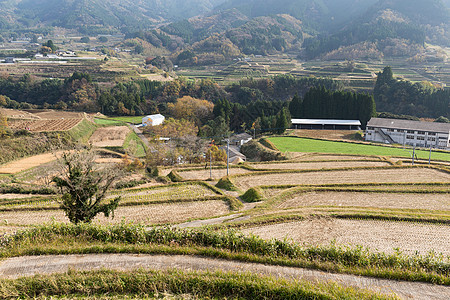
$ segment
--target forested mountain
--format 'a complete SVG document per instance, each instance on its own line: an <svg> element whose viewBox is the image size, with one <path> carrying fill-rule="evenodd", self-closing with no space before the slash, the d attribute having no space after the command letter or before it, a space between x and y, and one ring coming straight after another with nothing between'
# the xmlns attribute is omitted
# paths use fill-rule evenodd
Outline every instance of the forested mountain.
<svg viewBox="0 0 450 300"><path fill-rule="evenodd" d="M135 30L140 28L144 28L164 22L174 21L208 12L224 0L167 0L163 1L155 0L112 0L108 1L92 0L4 0L0 2L1 7L0 28L27 28L37 26L59 26L67 28L83 28L95 26L118 28L131 27Z"/></svg>
<svg viewBox="0 0 450 300"><path fill-rule="evenodd" d="M384 56L413 56L421 51L425 41L449 47L450 41L450 13L441 0L380 0L359 17L349 23L333 34L325 33L307 40L304 45L307 57L311 58L326 55L331 59L347 57L350 52L358 52L354 58L378 58Z"/></svg>

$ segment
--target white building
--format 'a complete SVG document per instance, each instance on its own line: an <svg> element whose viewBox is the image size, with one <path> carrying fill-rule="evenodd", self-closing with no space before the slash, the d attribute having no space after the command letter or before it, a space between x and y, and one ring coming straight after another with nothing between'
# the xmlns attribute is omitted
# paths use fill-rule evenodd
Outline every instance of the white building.
<svg viewBox="0 0 450 300"><path fill-rule="evenodd" d="M291 119L292 129L323 129L338 130L336 129L343 130L359 130L361 127L361 122L358 120L345 120L323 119Z"/></svg>
<svg viewBox="0 0 450 300"><path fill-rule="evenodd" d="M155 114L153 115L149 115L142 118L142 125L145 126L153 126L160 125L164 122L165 118L163 115L159 114Z"/></svg>
<svg viewBox="0 0 450 300"><path fill-rule="evenodd" d="M444 149L450 149L450 124L446 123L425 122L394 119L376 118L372 118L367 125L365 140L370 141L392 144L410 145L420 147L430 147Z"/></svg>

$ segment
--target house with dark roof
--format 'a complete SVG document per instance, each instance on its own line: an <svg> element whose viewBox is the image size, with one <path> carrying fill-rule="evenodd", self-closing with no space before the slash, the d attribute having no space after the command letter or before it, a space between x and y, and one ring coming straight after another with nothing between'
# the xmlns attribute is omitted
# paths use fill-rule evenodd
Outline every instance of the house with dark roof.
<svg viewBox="0 0 450 300"><path fill-rule="evenodd" d="M234 145L239 146L239 147L248 142L251 140L252 140L252 136L250 134L246 133L240 133L242 134L238 134L231 137L230 143Z"/></svg>
<svg viewBox="0 0 450 300"><path fill-rule="evenodd" d="M372 118L367 125L365 137L365 141L382 142L380 143L409 145L419 147L428 147L443 149L450 149L450 124L448 123L425 122L417 121L395 119L377 118Z"/></svg>

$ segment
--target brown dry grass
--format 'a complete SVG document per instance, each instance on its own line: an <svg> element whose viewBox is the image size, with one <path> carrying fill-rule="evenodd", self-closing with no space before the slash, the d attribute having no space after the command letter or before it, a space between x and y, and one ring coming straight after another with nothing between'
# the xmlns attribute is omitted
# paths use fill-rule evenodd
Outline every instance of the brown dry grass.
<svg viewBox="0 0 450 300"><path fill-rule="evenodd" d="M421 194L407 193L403 194L399 193L371 193L349 192L310 192L301 194L278 205L277 208L291 208L307 206L347 206L364 207L387 208L424 209L437 210L448 210L450 213L450 194Z"/></svg>
<svg viewBox="0 0 450 300"><path fill-rule="evenodd" d="M137 206L120 207L115 210L115 219L106 218L102 215L97 216L94 221L103 224L121 223L123 219L127 222L141 222L147 224L153 224L174 223L186 221L192 219L211 217L227 214L230 210L228 204L220 200L213 200L209 201L202 201L182 203L177 203ZM6 220L8 224L22 226L40 224L53 221L62 222L67 222L69 221L62 210L53 210L49 211L29 211L7 212L0 212L0 221Z"/></svg>
<svg viewBox="0 0 450 300"><path fill-rule="evenodd" d="M203 167L203 169L188 171L177 170L178 173L183 179L188 180L208 180L210 177L210 169L208 168L204 169ZM227 171L226 168L224 169L212 169L212 178L215 179L219 179L227 175ZM245 169L239 168L230 168L229 170L229 174L231 175L235 175L249 173L250 171Z"/></svg>
<svg viewBox="0 0 450 300"><path fill-rule="evenodd" d="M351 141L355 141L355 134L359 131L353 130L315 130L299 129L297 130L293 130L291 131L292 135L300 137L319 139L336 140L342 141L343 140Z"/></svg>
<svg viewBox="0 0 450 300"><path fill-rule="evenodd" d="M417 183L450 182L450 174L445 173L433 169L419 168L399 169L372 169L340 171L326 171L318 172L296 173L267 174L261 175L256 174L235 178L234 181L238 187L244 190L257 186L270 185L280 185L291 184L295 185L306 184L312 185L350 183Z"/></svg>
<svg viewBox="0 0 450 300"><path fill-rule="evenodd" d="M56 158L60 156L64 151L59 151L55 153L49 153L37 155L29 157L8 163L4 165L0 166L0 173L11 174L16 174L22 171L45 164L52 161L56 160Z"/></svg>
<svg viewBox="0 0 450 300"><path fill-rule="evenodd" d="M450 255L450 226L446 225L436 225L401 222L373 221L369 220L349 220L326 218L316 218L303 221L269 225L246 229L243 230L244 233L252 233L266 239L276 238L277 239L291 239L296 242L312 245L327 245L334 241L338 244L349 245L361 245L370 248L375 251L380 251L390 253L394 252L394 248L400 248L404 253L411 254L418 252L421 254L426 254L432 250L445 255Z"/></svg>
<svg viewBox="0 0 450 300"><path fill-rule="evenodd" d="M130 132L129 126L115 126L113 127L105 127L97 129L93 134L89 140L89 142L98 147L105 147L109 146L114 147L121 147L125 141L126 137Z"/></svg>
<svg viewBox="0 0 450 300"><path fill-rule="evenodd" d="M321 162L302 162L282 163L260 164L251 164L252 167L256 169L288 169L292 170L297 169L320 169L325 168L327 169L334 168L363 167L378 167L387 166L391 165L387 162L380 161L376 162L372 161L353 161Z"/></svg>

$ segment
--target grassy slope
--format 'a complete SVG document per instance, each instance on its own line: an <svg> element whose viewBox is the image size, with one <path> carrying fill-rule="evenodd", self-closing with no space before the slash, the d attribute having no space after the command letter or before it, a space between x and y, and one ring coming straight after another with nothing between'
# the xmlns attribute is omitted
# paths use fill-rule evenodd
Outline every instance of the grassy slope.
<svg viewBox="0 0 450 300"><path fill-rule="evenodd" d="M351 143L330 141L318 140L293 137L272 137L268 139L282 152L299 152L322 153L344 154L365 155L392 156L410 158L412 150L404 150L400 148ZM431 158L434 160L450 161L450 153L440 152L433 152ZM417 157L423 159L428 159L430 151L416 150Z"/></svg>
<svg viewBox="0 0 450 300"><path fill-rule="evenodd" d="M132 155L136 156L137 157L144 157L146 156L146 152L145 147L140 139L135 132L131 131L127 136L122 147L126 151L130 151Z"/></svg>

